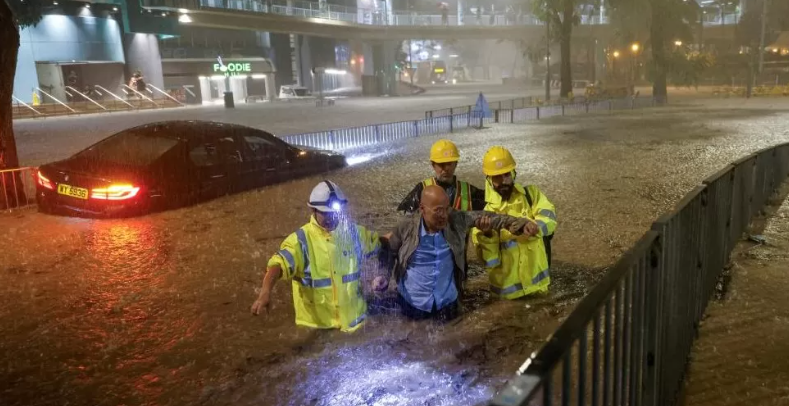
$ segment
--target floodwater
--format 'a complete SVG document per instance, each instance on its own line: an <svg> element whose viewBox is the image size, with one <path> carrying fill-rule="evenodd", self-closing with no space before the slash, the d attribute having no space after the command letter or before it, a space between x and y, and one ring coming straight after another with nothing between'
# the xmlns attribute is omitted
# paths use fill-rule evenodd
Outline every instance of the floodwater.
<svg viewBox="0 0 789 406"><path fill-rule="evenodd" d="M502 302L489 296L484 271L474 266L464 305L464 317L446 324L406 321L399 316L388 294L371 298L373 314L362 330L352 334L296 328L289 284L279 283L274 289L272 310L266 317L249 315L268 258L287 235L308 220L306 201L312 186L322 178L314 177L212 201L202 205L133 219L91 220L42 215L29 210L0 215L0 337L0 405L471 405L485 402L555 328L606 269L647 229L652 221L710 173L751 151L789 140L789 103L755 102L743 107L729 100L607 115L567 117L452 134L463 154L458 176L482 186L481 157L490 145L510 146L518 162L518 180L539 185L557 206L559 226L554 243L553 285L549 296ZM408 140L385 151L367 151L382 155L330 175L350 196L352 213L360 224L385 232L401 218L393 211L401 198L430 171L426 160L429 147L437 136Z"/></svg>

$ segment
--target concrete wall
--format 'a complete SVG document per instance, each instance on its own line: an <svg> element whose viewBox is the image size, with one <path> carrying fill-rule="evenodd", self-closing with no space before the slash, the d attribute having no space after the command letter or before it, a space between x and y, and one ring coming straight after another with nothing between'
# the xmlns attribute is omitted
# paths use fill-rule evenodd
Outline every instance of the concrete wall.
<svg viewBox="0 0 789 406"><path fill-rule="evenodd" d="M64 86L64 79L62 75L62 71L60 65L52 63L36 63L35 71L37 75L38 85L42 90L62 102L67 102ZM41 98L42 103L56 103L56 101L49 98L49 97L42 93Z"/></svg>
<svg viewBox="0 0 789 406"><path fill-rule="evenodd" d="M290 39L288 34L279 34L273 33L270 35L271 45L271 58L273 59L276 70L276 83L279 85L288 85L295 84L296 80L292 74L290 43ZM278 94L279 92L279 88L273 90L273 93Z"/></svg>
<svg viewBox="0 0 789 406"><path fill-rule="evenodd" d="M123 42L123 47L125 52L127 65L127 74L129 78L137 70L141 71L147 83L155 86L161 89L164 85L162 70L162 64L157 37L153 34L146 34L138 33L136 34L125 34Z"/></svg>
<svg viewBox="0 0 789 406"><path fill-rule="evenodd" d="M300 71L299 73L301 81L300 80L301 85L311 90L313 89L312 78L312 56L311 45L308 37L301 35L297 35L298 45L298 63Z"/></svg>
<svg viewBox="0 0 789 406"><path fill-rule="evenodd" d="M45 15L36 26L23 29L20 34L20 43L14 87L14 95L24 101L28 102L32 101L32 88L39 86L35 62L99 61L123 63L125 60L121 43L121 30L118 22L111 18L101 18L90 16Z"/></svg>
<svg viewBox="0 0 789 406"><path fill-rule="evenodd" d="M123 93L121 89L122 85L126 83L124 72L124 65L119 63L103 63L99 64L61 65L64 78L68 78L72 71L76 73L78 79L75 87L78 91L82 92L85 86L94 86L99 85L113 93L122 97ZM99 90L104 95L96 97L103 100L115 100L112 96Z"/></svg>

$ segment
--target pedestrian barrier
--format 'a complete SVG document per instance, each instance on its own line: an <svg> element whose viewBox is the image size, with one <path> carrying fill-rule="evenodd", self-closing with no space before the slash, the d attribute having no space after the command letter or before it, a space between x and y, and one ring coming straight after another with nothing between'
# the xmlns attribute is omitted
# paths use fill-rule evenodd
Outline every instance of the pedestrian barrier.
<svg viewBox="0 0 789 406"><path fill-rule="evenodd" d="M35 182L36 168L27 167L1 170L0 171L0 210L7 210L29 206L35 204Z"/></svg>
<svg viewBox="0 0 789 406"><path fill-rule="evenodd" d="M541 99L530 96L526 97L492 102L488 102L490 110L512 110L538 106L546 106L556 104L582 103L586 101L586 98L581 96L573 97L572 100L564 99L557 99L552 102L545 103ZM463 106L425 111L425 118L431 118L445 116L450 116L456 114L468 113L473 111L474 105Z"/></svg>
<svg viewBox="0 0 789 406"><path fill-rule="evenodd" d="M287 135L282 137L286 142L297 145L328 150L340 151L354 148L381 144L408 138L452 132L473 127L495 123L514 123L551 117L601 111L624 110L655 106L651 98L627 98L622 99L581 102L567 104L530 107L511 109L491 109L492 117L481 117L481 112L475 112L470 108L463 108L458 111L450 108L452 115L436 115L425 119L338 129L311 133ZM518 106L523 104L509 103L509 106Z"/></svg>
<svg viewBox="0 0 789 406"><path fill-rule="evenodd" d="M538 403L544 405L561 404L673 406L677 404L691 349L707 304L715 290L720 275L734 246L746 231L750 222L764 207L768 199L789 175L789 143L760 151L733 163L706 179L682 199L671 211L658 219L650 229L606 274L600 282L581 301L543 346L524 363L490 404L500 406L520 406Z"/></svg>

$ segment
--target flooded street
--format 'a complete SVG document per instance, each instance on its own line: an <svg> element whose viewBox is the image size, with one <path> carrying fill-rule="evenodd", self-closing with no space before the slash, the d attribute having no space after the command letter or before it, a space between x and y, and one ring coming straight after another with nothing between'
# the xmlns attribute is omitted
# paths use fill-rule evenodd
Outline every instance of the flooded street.
<svg viewBox="0 0 789 406"><path fill-rule="evenodd" d="M92 220L50 216L26 210L0 215L1 242L6 249L0 253L0 405L474 405L485 401L545 339L605 270L650 226L651 222L694 186L727 163L762 148L789 140L789 102L782 99L748 101L724 100L696 103L683 100L663 109L558 118L518 125L502 125L450 135L462 152L457 176L478 186L485 184L481 171L482 154L492 145L507 145L518 162L518 182L538 185L556 206L559 224L553 244L554 264L550 296L503 302L489 296L486 276L475 262L465 300L463 317L448 324L406 321L391 302L392 292L376 297L369 292L372 316L359 332L313 331L295 327L290 284L279 282L273 292L271 313L265 317L248 314L269 258L284 238L308 220L307 197L319 176L215 200L198 206L133 219ZM393 210L413 185L431 174L427 158L430 145L440 137L423 137L392 145L390 149L365 152L383 155L328 175L348 193L352 213L359 223L385 233L402 217Z"/></svg>

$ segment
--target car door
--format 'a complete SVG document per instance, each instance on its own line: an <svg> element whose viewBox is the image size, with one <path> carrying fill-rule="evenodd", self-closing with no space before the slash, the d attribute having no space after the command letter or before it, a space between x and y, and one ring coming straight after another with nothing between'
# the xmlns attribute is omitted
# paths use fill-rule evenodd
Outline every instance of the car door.
<svg viewBox="0 0 789 406"><path fill-rule="evenodd" d="M248 179L247 183L255 187L271 184L283 181L291 178L291 153L283 142L278 142L274 136L261 131L249 130L242 135L243 142L253 169L245 175Z"/></svg>
<svg viewBox="0 0 789 406"><path fill-rule="evenodd" d="M191 146L189 158L195 166L198 176L197 194L202 197L208 198L230 193L237 189L237 177L242 163L244 162L241 145L231 132L224 131L218 131L214 136L207 138L202 142Z"/></svg>

